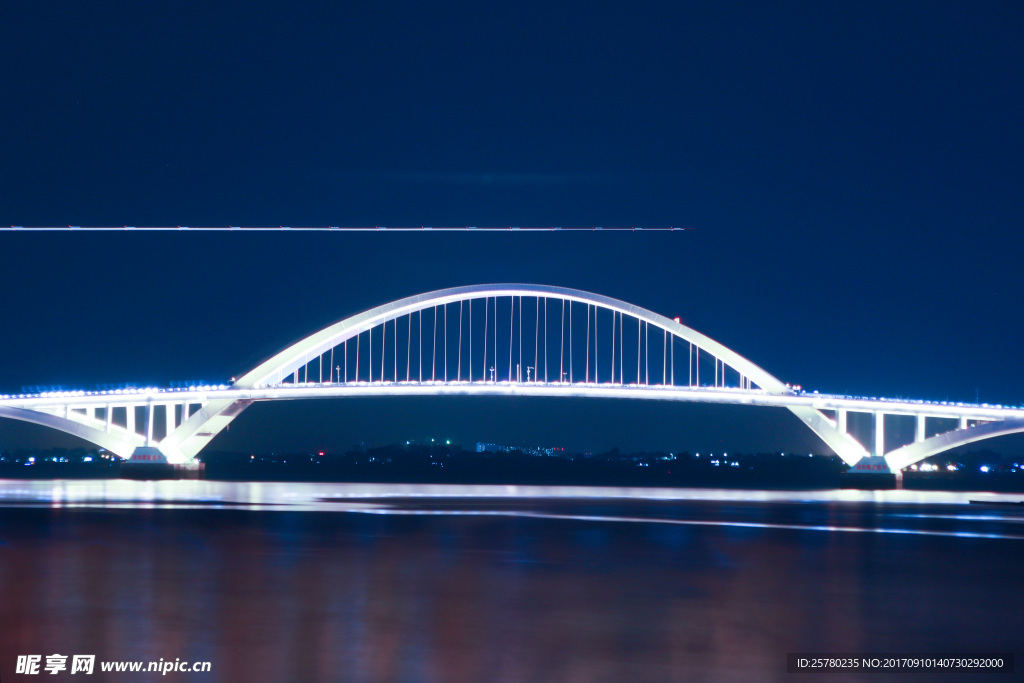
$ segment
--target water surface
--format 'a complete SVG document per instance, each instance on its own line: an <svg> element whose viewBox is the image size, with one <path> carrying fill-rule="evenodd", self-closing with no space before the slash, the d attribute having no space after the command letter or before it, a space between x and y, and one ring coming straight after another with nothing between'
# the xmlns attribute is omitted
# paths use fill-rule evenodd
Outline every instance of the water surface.
<svg viewBox="0 0 1024 683"><path fill-rule="evenodd" d="M1021 650L1020 575L1024 560L1024 510L1018 507L968 505L969 498L1009 502L1020 496L899 491L758 491L322 484L110 481L0 482L0 678L11 681L17 654L95 653L98 659L151 660L180 658L213 662L211 673L169 674L164 680L227 681L738 681L791 679L785 672L787 652L992 652ZM813 680L936 680L936 675L850 677L803 674ZM151 680L138 674L110 674L111 680ZM968 680L959 673L938 680Z"/></svg>

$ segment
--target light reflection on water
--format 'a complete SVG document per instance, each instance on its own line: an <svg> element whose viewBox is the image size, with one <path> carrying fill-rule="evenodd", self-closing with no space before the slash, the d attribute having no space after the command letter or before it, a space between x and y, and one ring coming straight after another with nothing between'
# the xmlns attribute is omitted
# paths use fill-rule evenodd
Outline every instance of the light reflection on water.
<svg viewBox="0 0 1024 683"><path fill-rule="evenodd" d="M221 504L256 510L269 505L284 505L303 510L337 510L340 502L355 502L367 498L579 499L616 500L778 502L913 504L967 504L972 498L995 502L1017 502L1024 499L1024 494L998 494L983 492L949 492L943 491L835 489L810 491L560 486L328 483L282 482L241 482L194 480L165 480L143 481L110 479L103 480L0 480L0 505L35 504L48 502L56 506L180 506L194 503L205 506Z"/></svg>
<svg viewBox="0 0 1024 683"><path fill-rule="evenodd" d="M371 507L354 508L350 511L373 514L394 515L488 516L507 516L554 520L570 520L592 522L628 523L731 527L753 529L778 529L807 531L902 534L933 536L949 536L967 538L982 538L1012 540L1024 540L1024 535L967 531L943 531L924 529L895 528L883 526L867 527L788 524L711 520L687 520L647 517L552 514L525 511L489 510L467 511L463 510L453 511L421 510L417 509L405 510L384 509ZM1007 521L1002 518L961 516L914 516L920 518L998 521ZM1014 522L1023 520L1010 519Z"/></svg>
<svg viewBox="0 0 1024 683"><path fill-rule="evenodd" d="M785 680L786 652L935 652L1019 650L1022 621L1015 597L1024 556L1018 507L966 505L981 494L892 491L751 491L259 483L192 481L6 481L0 485L0 672L5 681L18 654L95 653L99 659L155 660L171 658L212 661L211 674L167 675L166 681L560 681ZM903 674L871 680L930 680Z"/></svg>

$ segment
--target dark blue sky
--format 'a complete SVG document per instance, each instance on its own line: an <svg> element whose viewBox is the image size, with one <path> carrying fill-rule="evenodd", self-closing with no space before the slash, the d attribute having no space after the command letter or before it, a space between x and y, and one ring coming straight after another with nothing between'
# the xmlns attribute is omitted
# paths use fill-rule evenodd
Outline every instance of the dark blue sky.
<svg viewBox="0 0 1024 683"><path fill-rule="evenodd" d="M0 225L638 225L690 227L687 232L610 234L0 234L0 393L31 386L228 378L319 326L367 307L419 291L476 282L519 281L558 284L615 296L684 320L788 381L824 391L1013 403L1024 402L1021 299L1024 210L1024 6L1016 2L946 3L466 4L140 4L26 3L0 10ZM804 444L798 428L782 419L785 435L739 413L699 435L704 413L690 407L657 442L746 443L763 432L765 445ZM359 426L407 439L427 427L393 423L397 404L366 405L358 422L337 426L342 442ZM596 428L572 438L595 448L629 437ZM481 439L502 429L485 424L453 426ZM331 423L345 403L307 413ZM526 424L549 408L514 407ZM586 408L589 421L605 423L604 408Z"/></svg>

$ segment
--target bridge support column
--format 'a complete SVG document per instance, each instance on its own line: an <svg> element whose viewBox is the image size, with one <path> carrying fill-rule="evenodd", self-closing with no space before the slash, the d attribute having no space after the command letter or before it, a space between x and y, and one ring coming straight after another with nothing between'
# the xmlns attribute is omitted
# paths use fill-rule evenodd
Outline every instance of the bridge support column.
<svg viewBox="0 0 1024 683"><path fill-rule="evenodd" d="M112 421L112 406L109 404L107 404L105 410L105 429L106 433L110 433L111 429Z"/></svg>
<svg viewBox="0 0 1024 683"><path fill-rule="evenodd" d="M968 428L968 419L965 417L960 417L959 419L958 428L962 430Z"/></svg>
<svg viewBox="0 0 1024 683"><path fill-rule="evenodd" d="M916 415L915 444L924 441L926 437L926 416L922 414Z"/></svg>
<svg viewBox="0 0 1024 683"><path fill-rule="evenodd" d="M847 411L844 409L837 409L836 413L837 417L837 430L843 434L848 434L847 423Z"/></svg>
<svg viewBox="0 0 1024 683"><path fill-rule="evenodd" d="M885 450L884 418L885 414L881 412L876 412L875 415L874 442L874 456L884 456Z"/></svg>
<svg viewBox="0 0 1024 683"><path fill-rule="evenodd" d="M131 465L145 464L146 465L157 465L155 464L165 465L169 464L167 457L158 448L149 446L135 448L130 458L126 464Z"/></svg>

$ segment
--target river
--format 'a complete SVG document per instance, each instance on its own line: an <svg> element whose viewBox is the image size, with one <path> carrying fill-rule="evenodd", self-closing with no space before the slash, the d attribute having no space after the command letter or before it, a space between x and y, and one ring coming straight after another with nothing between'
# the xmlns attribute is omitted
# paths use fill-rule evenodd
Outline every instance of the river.
<svg viewBox="0 0 1024 683"><path fill-rule="evenodd" d="M1007 503L1024 496L907 491L778 491L256 483L201 481L24 481L0 480L0 681L39 680L15 674L18 655L93 654L97 661L210 661L210 671L166 674L96 673L85 680L274 681L604 681L973 680L968 674L786 673L787 653L1014 653L1020 670L1024 628L1020 587L1024 557L1024 507L1009 505L971 505L970 498ZM977 674L976 680L1019 680L1019 675Z"/></svg>

